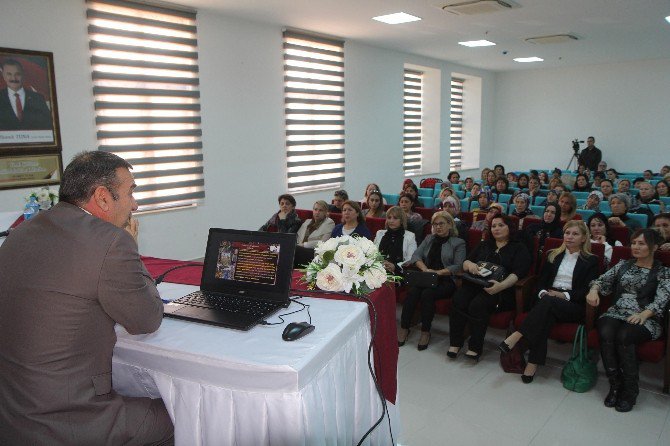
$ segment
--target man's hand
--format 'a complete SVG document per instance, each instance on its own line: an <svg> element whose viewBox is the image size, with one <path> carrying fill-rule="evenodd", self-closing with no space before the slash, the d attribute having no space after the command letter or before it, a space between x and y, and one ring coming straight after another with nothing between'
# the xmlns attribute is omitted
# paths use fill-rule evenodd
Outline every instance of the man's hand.
<svg viewBox="0 0 670 446"><path fill-rule="evenodd" d="M135 217L131 217L128 222L128 223L125 228L126 231L132 236L136 243L138 243L139 222Z"/></svg>

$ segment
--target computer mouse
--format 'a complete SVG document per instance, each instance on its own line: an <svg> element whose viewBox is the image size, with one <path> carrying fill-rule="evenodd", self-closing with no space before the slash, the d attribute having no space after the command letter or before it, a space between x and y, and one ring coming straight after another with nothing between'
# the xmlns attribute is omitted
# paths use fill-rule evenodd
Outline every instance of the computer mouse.
<svg viewBox="0 0 670 446"><path fill-rule="evenodd" d="M290 322L285 328L282 335L282 339L285 341L293 341L299 339L315 330L315 327L307 322Z"/></svg>

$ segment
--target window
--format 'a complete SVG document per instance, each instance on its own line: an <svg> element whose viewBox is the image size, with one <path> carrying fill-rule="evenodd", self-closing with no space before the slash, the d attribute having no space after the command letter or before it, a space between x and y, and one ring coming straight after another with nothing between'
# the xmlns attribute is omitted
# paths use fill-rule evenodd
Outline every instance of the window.
<svg viewBox="0 0 670 446"><path fill-rule="evenodd" d="M344 42L332 39L314 36L287 30L283 35L286 137L288 190L293 192L340 187L345 180L344 100Z"/></svg>
<svg viewBox="0 0 670 446"><path fill-rule="evenodd" d="M465 79L452 77L451 82L450 121L451 121L450 130L450 168L454 170L462 168L463 139L464 87Z"/></svg>
<svg viewBox="0 0 670 446"><path fill-rule="evenodd" d="M404 102L403 125L403 169L405 174L420 173L422 169L423 124L423 72L412 70L405 68L404 73L403 90Z"/></svg>
<svg viewBox="0 0 670 446"><path fill-rule="evenodd" d="M129 161L134 166L133 173L138 186L135 195L141 210L145 210L192 205L204 197L204 185L199 90L196 13L121 0L87 0L88 29L95 103L98 149L115 153Z"/></svg>

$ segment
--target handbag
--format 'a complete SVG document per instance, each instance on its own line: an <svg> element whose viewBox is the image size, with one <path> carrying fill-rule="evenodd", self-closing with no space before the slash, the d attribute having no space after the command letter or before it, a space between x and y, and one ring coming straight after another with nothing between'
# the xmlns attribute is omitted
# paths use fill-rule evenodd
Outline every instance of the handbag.
<svg viewBox="0 0 670 446"><path fill-rule="evenodd" d="M564 388L575 392L582 393L588 391L595 385L597 378L597 370L595 362L590 360L585 338L586 337L584 325L580 325L577 330L573 344L572 355L563 368L561 376Z"/></svg>
<svg viewBox="0 0 670 446"><path fill-rule="evenodd" d="M500 352L500 364L504 372L511 373L521 374L524 372L526 365L526 361L521 347L522 339L515 344L515 345L508 353ZM515 331L513 322L510 322L507 332L506 338L510 336Z"/></svg>
<svg viewBox="0 0 670 446"><path fill-rule="evenodd" d="M466 272L462 275L463 279L480 286L485 287L490 287L490 281L493 280L499 282L503 281L508 276L506 269L502 266L489 262L481 261L476 263L480 273L479 275L474 275Z"/></svg>
<svg viewBox="0 0 670 446"><path fill-rule="evenodd" d="M431 288L436 288L438 285L439 278L437 273L433 272L428 272L412 270L406 271L405 280L406 285L410 287Z"/></svg>

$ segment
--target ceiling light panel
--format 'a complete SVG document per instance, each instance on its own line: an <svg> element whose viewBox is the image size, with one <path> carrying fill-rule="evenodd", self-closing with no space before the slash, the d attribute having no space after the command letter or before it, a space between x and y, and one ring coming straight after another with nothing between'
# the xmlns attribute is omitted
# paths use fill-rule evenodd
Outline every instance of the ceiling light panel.
<svg viewBox="0 0 670 446"><path fill-rule="evenodd" d="M402 12L390 14L374 17L373 16L373 20L374 20L388 24L399 24L417 21L422 20L421 18Z"/></svg>
<svg viewBox="0 0 670 446"><path fill-rule="evenodd" d="M458 42L459 44L460 45L468 47L479 47L494 46L497 44L496 43L486 40L474 40L472 41L468 41Z"/></svg>
<svg viewBox="0 0 670 446"><path fill-rule="evenodd" d="M532 56L534 57L528 57L514 58L513 60L516 62L524 63L537 62L541 62L545 60L543 59L538 57Z"/></svg>

